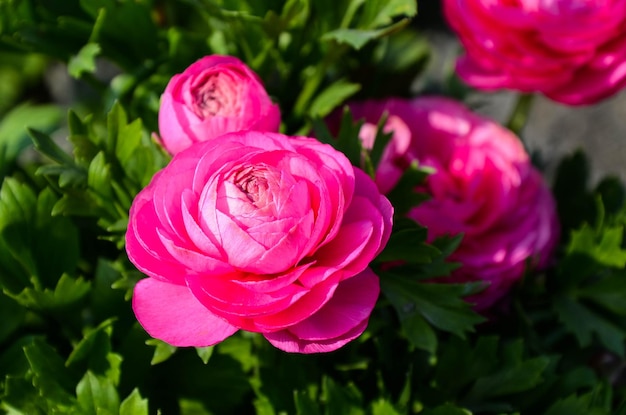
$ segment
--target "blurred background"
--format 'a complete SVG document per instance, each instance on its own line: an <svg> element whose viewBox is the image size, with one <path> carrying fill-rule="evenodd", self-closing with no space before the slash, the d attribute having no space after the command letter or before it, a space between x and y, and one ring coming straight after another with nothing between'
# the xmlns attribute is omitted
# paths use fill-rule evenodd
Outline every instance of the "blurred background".
<svg viewBox="0 0 626 415"><path fill-rule="evenodd" d="M522 132L522 137L530 153L535 157L550 179L553 175L559 161L562 157L580 149L587 155L591 166L590 176L591 184L608 175L618 176L622 180L626 180L626 90L594 106L578 107L570 107L553 102L541 96L536 96L526 125ZM433 43L433 47L428 73L433 82L442 82L442 74L450 67L454 65L454 59L461 50L461 46L447 27L442 16L440 1L420 1L418 15L414 24L423 31ZM502 123L506 122L515 104L516 94L509 92L502 92L485 94L473 92L468 100L476 111L489 116Z"/></svg>

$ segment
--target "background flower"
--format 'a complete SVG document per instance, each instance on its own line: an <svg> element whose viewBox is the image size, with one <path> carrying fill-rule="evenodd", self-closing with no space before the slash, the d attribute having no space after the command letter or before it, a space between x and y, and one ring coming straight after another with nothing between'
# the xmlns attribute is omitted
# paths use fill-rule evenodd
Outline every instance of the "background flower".
<svg viewBox="0 0 626 415"><path fill-rule="evenodd" d="M571 105L590 104L609 96L623 87L626 82L626 3L620 0L557 0L545 1L521 0L512 2L503 0L444 0L444 11L449 24L457 33L467 53L457 61L457 74L472 86L483 89L509 88L526 92L541 92L553 100Z"/></svg>
<svg viewBox="0 0 626 415"><path fill-rule="evenodd" d="M243 130L278 131L280 123L280 111L277 105L272 103L259 78L251 69L238 59L231 56L211 55L202 58L191 65L182 73L172 77L161 98L161 105L159 111L159 125L160 139L163 145L172 155L197 142L209 140L226 133Z"/></svg>
<svg viewBox="0 0 626 415"><path fill-rule="evenodd" d="M509 131L497 124L469 111L461 104L448 99L430 97L411 100L394 99L349 104L355 116L375 125L383 113L389 113L389 120L398 118L397 124L403 126L394 135L389 145L395 148L394 139L405 140L404 136L410 133L410 146L395 166L407 165L411 160L418 160L420 165L431 167L436 171L427 178L423 190L432 198L409 211L409 217L428 228L429 240L444 235L464 234L461 244L449 259L463 264L447 281L461 282L483 280L490 284L485 291L467 299L476 303L477 310L487 308L507 293L513 283L521 277L528 265L545 266L558 239L558 227L554 201L539 172L534 169L520 141ZM389 177L381 179L385 183L397 183L397 175L393 171ZM390 171L386 167L376 173Z"/></svg>
<svg viewBox="0 0 626 415"><path fill-rule="evenodd" d="M262 333L275 346L286 351L308 353L334 350L360 335L364 330L379 293L378 277L368 268L369 262L382 250L391 232L392 207L365 173L352 167L343 154L311 138L294 138L272 133L242 132L225 135L220 139L194 145L177 155L133 201L126 240L128 256L137 267L150 277L139 281L133 294L133 307L138 319L149 334L175 346L208 346L219 342L239 329Z"/></svg>

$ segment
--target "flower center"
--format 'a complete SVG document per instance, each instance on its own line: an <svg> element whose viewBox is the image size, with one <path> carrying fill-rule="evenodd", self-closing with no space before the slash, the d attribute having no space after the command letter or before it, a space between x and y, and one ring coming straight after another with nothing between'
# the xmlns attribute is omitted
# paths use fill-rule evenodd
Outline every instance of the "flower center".
<svg viewBox="0 0 626 415"><path fill-rule="evenodd" d="M192 90L194 112L199 116L203 118L218 116L228 116L238 111L239 89L236 84L227 75L220 73L211 73L195 81Z"/></svg>
<svg viewBox="0 0 626 415"><path fill-rule="evenodd" d="M261 199L261 195L267 191L269 187L267 179L262 172L257 169L253 166L248 166L234 172L232 179L233 184L244 194L251 203L256 204Z"/></svg>

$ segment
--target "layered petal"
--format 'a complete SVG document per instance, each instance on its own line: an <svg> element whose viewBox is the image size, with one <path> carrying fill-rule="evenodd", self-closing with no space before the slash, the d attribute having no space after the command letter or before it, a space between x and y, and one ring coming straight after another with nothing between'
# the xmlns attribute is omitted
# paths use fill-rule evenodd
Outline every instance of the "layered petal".
<svg viewBox="0 0 626 415"><path fill-rule="evenodd" d="M457 74L473 87L484 89L508 88L525 92L539 92L556 101L571 105L584 105L594 103L615 93L623 88L625 83L624 67L626 56L620 53L626 46L626 39L623 34L626 17L626 3L618 0L599 1L575 1L567 0L538 2L534 0L521 0L513 3L507 0L447 0L443 2L446 19L457 33L467 52L457 61Z"/></svg>
<svg viewBox="0 0 626 415"><path fill-rule="evenodd" d="M159 281L151 277L137 282L133 292L133 310L139 322L150 335L174 346L181 347L189 346L202 347L214 345L235 333L238 329L212 313L195 299L187 287Z"/></svg>

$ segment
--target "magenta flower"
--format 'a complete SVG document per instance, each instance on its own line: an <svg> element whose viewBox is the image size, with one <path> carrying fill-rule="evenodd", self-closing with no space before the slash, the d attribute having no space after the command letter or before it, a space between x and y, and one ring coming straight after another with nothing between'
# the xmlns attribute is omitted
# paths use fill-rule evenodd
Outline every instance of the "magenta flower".
<svg viewBox="0 0 626 415"><path fill-rule="evenodd" d="M514 134L497 124L471 112L459 103L444 98L419 98L414 100L393 99L350 104L353 115L375 125L383 113L389 113L388 127L393 119L401 128L395 131L389 146L399 148L393 141L399 138L403 143L409 134L410 145L391 162L394 167L385 166L376 173L388 176L379 178L385 189L396 184L399 177L395 170L415 159L422 166L429 166L436 171L427 178L424 188L418 190L428 193L432 198L409 211L409 217L428 228L429 240L445 235L464 234L462 242L450 259L463 265L444 281L452 282L485 281L490 285L482 292L469 298L477 309L485 309L504 296L515 281L522 277L527 266L545 267L556 244L559 232L554 199L539 172L534 169L522 145Z"/></svg>
<svg viewBox="0 0 626 415"><path fill-rule="evenodd" d="M392 136L381 157L375 175L375 182L382 193L387 194L395 185L411 162L412 158L408 152L411 141L412 133L411 126L405 122L411 118L411 109L403 99L390 98L383 101L374 101L354 102L349 105L351 115L355 121L363 121L359 134L363 148L371 150L374 144L379 120L386 114L386 122L383 128L383 132ZM331 114L326 121L328 127L331 133L336 135L339 131L342 117L342 109ZM404 114L406 110L410 111Z"/></svg>
<svg viewBox="0 0 626 415"><path fill-rule="evenodd" d="M506 88L527 92L540 92L558 102L573 105L591 104L611 95L626 85L626 3L622 0L551 0L547 1L527 0L444 0L444 11L450 25L457 33L466 50L466 55L457 61L457 74L469 84L477 88L489 90Z"/></svg>
<svg viewBox="0 0 626 415"><path fill-rule="evenodd" d="M197 142L210 140L226 133L244 130L253 130L277 132L280 124L280 111L277 105L273 103L264 88L260 79L253 71L237 58L231 56L211 55L196 61L183 72L172 77L161 98L161 105L159 113L160 142L170 154L175 154Z"/></svg>
<svg viewBox="0 0 626 415"><path fill-rule="evenodd" d="M155 175L151 183L138 194L132 205L126 239L126 248L130 260L149 277L139 281L134 290L133 307L138 320L150 335L176 346L206 346L216 344L240 329L261 333L276 347L289 352L310 353L333 351L359 336L364 330L379 293L379 279L367 266L382 249L390 236L393 208L364 172L351 166L343 154L313 139L250 131L228 134L219 139L196 144L176 155L168 166Z"/></svg>

